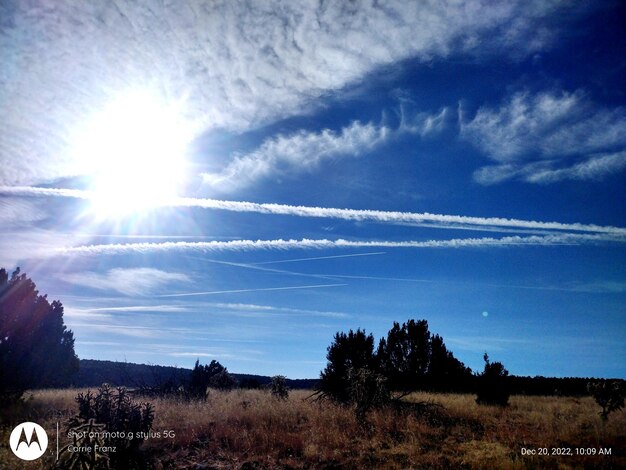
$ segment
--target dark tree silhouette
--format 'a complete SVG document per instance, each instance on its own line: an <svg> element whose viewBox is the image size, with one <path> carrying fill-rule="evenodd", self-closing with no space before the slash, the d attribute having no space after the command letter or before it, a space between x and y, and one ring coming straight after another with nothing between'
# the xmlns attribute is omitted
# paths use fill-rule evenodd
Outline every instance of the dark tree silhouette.
<svg viewBox="0 0 626 470"><path fill-rule="evenodd" d="M439 335L430 335L427 320L410 320L401 325L395 321L386 338L380 340L376 354L373 353L374 337L361 330L335 334L334 341L328 348L326 369L322 370L317 394L331 398L341 403L355 403L355 380L359 379L361 384L359 396L368 395L373 404L383 402L375 396L388 396L390 390L403 391L426 389L441 391L469 390L473 377L470 369L452 355ZM369 395L365 391L377 388L377 392Z"/></svg>
<svg viewBox="0 0 626 470"><path fill-rule="evenodd" d="M236 384L236 380L229 374L227 369L216 360L212 360L210 364L201 366L198 359L191 373L188 389L188 394L191 398L206 399L207 389L209 388L228 389L233 388Z"/></svg>
<svg viewBox="0 0 626 470"><path fill-rule="evenodd" d="M416 321L411 319L401 326L395 321L386 338L380 341L377 353L377 357L383 374L388 378L390 386L395 389L415 390L423 384L429 365L431 353L430 334L427 321L423 320Z"/></svg>
<svg viewBox="0 0 626 470"><path fill-rule="evenodd" d="M478 385L476 402L479 404L490 405L508 406L508 402L510 394L507 379L509 373L500 362L490 362L487 352L484 356L485 365L483 373L478 376Z"/></svg>
<svg viewBox="0 0 626 470"><path fill-rule="evenodd" d="M441 336L437 335L432 335L430 339L430 358L427 376L427 380L429 388L439 391L455 391L467 389L472 376L471 369L467 367L460 361L453 356L452 352L448 351Z"/></svg>
<svg viewBox="0 0 626 470"><path fill-rule="evenodd" d="M588 387L589 393L593 396L597 403L602 407L602 411L599 414L603 421L607 421L609 413L622 409L624 406L625 393L623 381L604 381L589 382Z"/></svg>
<svg viewBox="0 0 626 470"><path fill-rule="evenodd" d="M322 395L344 404L352 402L351 389L351 376L363 368L373 371L378 370L378 365L374 353L374 339L371 334L367 335L364 330L358 329L356 333L351 329L348 334L340 332L335 334L333 343L327 348L327 366L321 373L318 392Z"/></svg>
<svg viewBox="0 0 626 470"><path fill-rule="evenodd" d="M380 340L377 355L382 373L388 378L390 387L396 390L405 390L428 389L443 391L461 390L469 387L471 371L467 368L448 351L441 336L431 334L426 320L417 321L412 319L400 325L396 321L386 337Z"/></svg>
<svg viewBox="0 0 626 470"><path fill-rule="evenodd" d="M79 362L74 350L74 334L63 324L63 307L60 301L49 302L46 295L40 295L33 281L17 268L9 280L7 272L3 267L0 271L0 399L15 399L20 397L24 390L29 388L66 385L73 374L78 371Z"/></svg>

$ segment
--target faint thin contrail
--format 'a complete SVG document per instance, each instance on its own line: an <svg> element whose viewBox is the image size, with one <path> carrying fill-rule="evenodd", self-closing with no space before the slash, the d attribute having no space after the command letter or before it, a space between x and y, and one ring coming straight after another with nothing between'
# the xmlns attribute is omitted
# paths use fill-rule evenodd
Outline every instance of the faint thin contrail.
<svg viewBox="0 0 626 470"><path fill-rule="evenodd" d="M273 264L286 263L317 260L332 259L341 258L356 257L365 256L382 255L387 253L385 252L372 252L368 253L358 253L342 255L315 257L302 258L282 260L261 262L249 264L256 266L260 265Z"/></svg>
<svg viewBox="0 0 626 470"><path fill-rule="evenodd" d="M472 230L477 227L496 231L504 227L520 230L545 230L606 233L626 236L626 228L576 223L545 222L493 217L482 217L389 211L330 208L247 202L243 201L228 201L212 199L184 198L180 197L162 206L179 207L193 207L240 212L246 212L320 218L328 218L358 221L368 221L380 223L402 225L431 225L435 224L436 228L452 228ZM42 196L66 197L84 199L91 199L94 195L92 191L57 188L45 188L25 186L0 186L0 194L37 197Z"/></svg>
<svg viewBox="0 0 626 470"><path fill-rule="evenodd" d="M225 290L217 291L195 292L187 293L169 294L159 295L155 297L183 297L194 296L211 295L233 293L240 293L264 291L277 291L286 290L307 289L322 288L347 286L347 284L323 284L319 285L294 286L282 287L263 288L249 289Z"/></svg>

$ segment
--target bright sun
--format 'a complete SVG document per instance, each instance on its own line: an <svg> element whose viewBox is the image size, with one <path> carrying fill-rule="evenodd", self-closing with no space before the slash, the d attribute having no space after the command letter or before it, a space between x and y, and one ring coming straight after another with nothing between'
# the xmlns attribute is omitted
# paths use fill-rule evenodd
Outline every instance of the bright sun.
<svg viewBox="0 0 626 470"><path fill-rule="evenodd" d="M165 103L149 92L133 92L121 96L107 106L90 121L78 144L81 158L88 159L91 176L92 210L98 217L109 218L137 213L143 210L166 205L178 196L185 176L185 151L191 136L189 127L181 117L178 109Z"/></svg>

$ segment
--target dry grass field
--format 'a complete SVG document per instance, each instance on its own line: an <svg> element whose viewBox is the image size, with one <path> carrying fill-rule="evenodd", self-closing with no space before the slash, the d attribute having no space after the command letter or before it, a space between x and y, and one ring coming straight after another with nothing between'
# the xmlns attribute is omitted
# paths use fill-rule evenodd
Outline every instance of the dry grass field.
<svg viewBox="0 0 626 470"><path fill-rule="evenodd" d="M266 392L255 390L236 390L228 392L211 391L207 402L193 402L169 399L152 399L155 409L154 436L144 442L145 467L160 469L217 469L360 468L405 469L410 468L525 469L626 468L626 411L614 412L606 424L598 416L599 409L592 398L512 396L508 408L477 406L472 395L414 393L404 399L415 403L426 402L432 405L411 411L399 412L389 409L370 412L366 426L358 423L352 410L328 403L305 400L310 391L293 391L286 401L277 400ZM56 452L56 422L64 431L69 417L76 412L75 396L78 390L48 390L33 392L25 410L17 411L14 419L27 419L44 425L51 439L45 457L30 463L18 461L7 447L10 428L4 424L0 433L0 469L35 469L54 468ZM549 455L523 455L523 449L532 450ZM62 435L61 446L69 442L67 437ZM579 455L580 449L596 455Z"/></svg>

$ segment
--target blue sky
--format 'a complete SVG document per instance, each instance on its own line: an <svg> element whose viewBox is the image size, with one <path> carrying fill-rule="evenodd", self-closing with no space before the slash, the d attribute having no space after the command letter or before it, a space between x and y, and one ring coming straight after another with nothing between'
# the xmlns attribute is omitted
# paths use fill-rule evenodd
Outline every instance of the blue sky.
<svg viewBox="0 0 626 470"><path fill-rule="evenodd" d="M22 268L50 298L62 300L79 357L183 366L217 359L233 372L315 378L325 364L325 354L335 332L362 327L380 339L395 321L423 318L462 362L479 371L485 351L517 375L626 377L626 190L626 126L624 6L618 2L573 5L569 2L436 2L413 5L408 2L332 4L308 2L174 2L114 2L55 2L54 6L4 1L0 7L0 123L0 266Z"/></svg>

